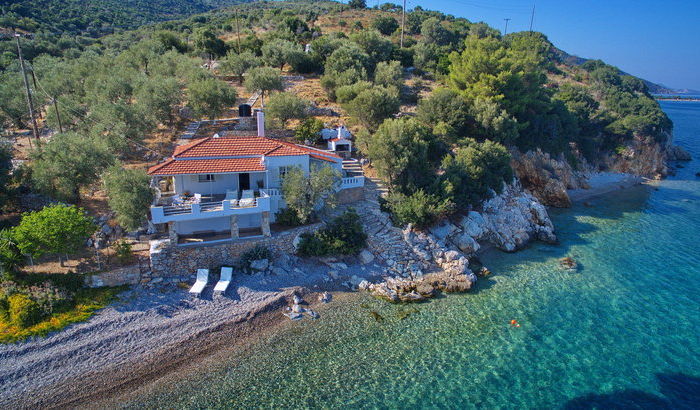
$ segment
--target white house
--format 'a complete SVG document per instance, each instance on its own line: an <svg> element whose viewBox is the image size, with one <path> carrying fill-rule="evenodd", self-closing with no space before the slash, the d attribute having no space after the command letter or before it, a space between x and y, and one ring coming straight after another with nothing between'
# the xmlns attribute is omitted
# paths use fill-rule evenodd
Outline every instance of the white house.
<svg viewBox="0 0 700 410"><path fill-rule="evenodd" d="M154 224L167 224L171 242L183 244L230 240L250 236L270 236L270 223L274 222L275 214L286 206L280 190L282 178L291 167L299 167L307 173L315 166L330 166L342 172L342 157L328 151L259 136L235 136L218 134L211 137L203 138L177 147L172 157L148 169L158 193L156 201L151 208L151 219ZM364 186L364 177L344 177L339 190Z"/></svg>

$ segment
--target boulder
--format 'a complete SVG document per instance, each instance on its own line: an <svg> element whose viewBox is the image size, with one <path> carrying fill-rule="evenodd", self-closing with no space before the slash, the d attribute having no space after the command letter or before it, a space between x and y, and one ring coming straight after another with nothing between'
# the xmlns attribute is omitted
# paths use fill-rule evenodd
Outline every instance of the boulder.
<svg viewBox="0 0 700 410"><path fill-rule="evenodd" d="M458 228L448 221L442 221L442 222L430 228L430 233L440 240L444 240L458 230Z"/></svg>
<svg viewBox="0 0 700 410"><path fill-rule="evenodd" d="M368 264L374 261L375 257L374 256L371 252L366 249L365 249L361 251L359 255L359 259L362 264Z"/></svg>
<svg viewBox="0 0 700 410"><path fill-rule="evenodd" d="M255 260L250 262L250 266L252 270L257 271L264 271L268 269L269 265L269 260L267 259L261 259L259 260Z"/></svg>
<svg viewBox="0 0 700 410"><path fill-rule="evenodd" d="M461 234L454 237L452 241L462 252L468 255L474 254L479 250L480 246L477 242L472 236L465 232Z"/></svg>
<svg viewBox="0 0 700 410"><path fill-rule="evenodd" d="M466 217L462 221L461 225L463 232L474 238L479 239L483 234L486 228L486 221L480 213L474 211L470 211Z"/></svg>

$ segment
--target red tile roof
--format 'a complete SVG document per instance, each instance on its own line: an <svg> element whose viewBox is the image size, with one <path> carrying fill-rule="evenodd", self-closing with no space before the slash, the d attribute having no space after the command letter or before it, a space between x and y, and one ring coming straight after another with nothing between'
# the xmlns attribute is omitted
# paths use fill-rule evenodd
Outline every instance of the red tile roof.
<svg viewBox="0 0 700 410"><path fill-rule="evenodd" d="M253 158L232 158L203 159L183 160L169 159L162 163L149 168L148 174L152 175L158 175L199 174L229 173L236 172L249 172L266 171L260 157Z"/></svg>
<svg viewBox="0 0 700 410"><path fill-rule="evenodd" d="M179 146L175 149L174 157L179 158L192 158L207 157L263 155L272 156L291 156L306 155L312 152L330 157L341 159L333 154L311 148L269 138L253 136L234 136L230 137L206 137L185 145Z"/></svg>
<svg viewBox="0 0 700 410"><path fill-rule="evenodd" d="M226 136L222 137L207 137L176 147L172 158L149 169L148 174L155 175L194 174L215 173L265 171L262 161L262 156L299 156L308 155L313 158L331 162L339 162L343 159L335 154L326 151L269 138L254 136Z"/></svg>

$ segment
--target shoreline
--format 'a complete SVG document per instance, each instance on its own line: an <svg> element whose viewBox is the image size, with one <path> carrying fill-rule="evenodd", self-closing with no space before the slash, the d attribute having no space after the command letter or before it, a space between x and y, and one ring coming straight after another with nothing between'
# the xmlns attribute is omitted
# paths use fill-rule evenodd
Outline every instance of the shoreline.
<svg viewBox="0 0 700 410"><path fill-rule="evenodd" d="M337 279L330 278L331 267L314 261L297 264L292 273L283 276L267 275L236 275L226 296L212 297L212 289L208 286L202 299L190 299L186 290L166 288L148 290L140 288L124 292L119 301L101 310L87 322L76 324L43 338L34 338L23 342L0 346L0 379L4 381L0 389L0 406L16 408L57 407L89 407L105 400L127 395L140 387L149 386L161 379L196 367L202 360L237 345L244 345L291 321L282 315L283 308L289 305L294 294L302 295L308 305L316 309L320 292L327 291L335 295L348 291L341 283L352 274L368 278L380 275L385 268L376 264L363 265L349 264L343 269L336 268Z"/></svg>
<svg viewBox="0 0 700 410"><path fill-rule="evenodd" d="M623 173L605 172L601 172L592 175L588 180L590 187L589 189L571 189L566 191L572 203L580 203L587 200L610 193L642 184L649 180L639 176Z"/></svg>
<svg viewBox="0 0 700 410"><path fill-rule="evenodd" d="M294 293L301 294L313 309L318 308L317 294L328 290L334 297L349 292L340 284L346 277L355 274L363 278L380 276L385 268L376 264L365 265L351 264L336 279L330 280L331 266L310 261L301 264L289 276L238 275L231 285L228 296L206 300L212 292L202 300L190 300L185 290L152 291L136 290L125 292L125 300L105 308L87 322L75 325L42 339L35 339L9 346L0 346L0 360L17 360L9 369L0 369L0 379L6 380L0 405L23 408L36 407L95 407L158 385L165 380L201 368L201 361L208 361L234 347L245 346L291 322L281 314ZM627 174L601 173L590 177L591 189L567 191L574 203L640 184L644 179ZM25 385L22 379L38 373L44 374L38 383ZM114 328L104 324L119 326L115 335L108 332ZM43 350L39 358L34 357L33 350ZM184 319L168 323L181 315ZM127 338L129 343L121 343L120 338ZM73 340L74 336L88 341ZM54 353L60 357L54 363ZM138 338L143 333L147 333L143 339ZM109 359L122 359L114 363Z"/></svg>

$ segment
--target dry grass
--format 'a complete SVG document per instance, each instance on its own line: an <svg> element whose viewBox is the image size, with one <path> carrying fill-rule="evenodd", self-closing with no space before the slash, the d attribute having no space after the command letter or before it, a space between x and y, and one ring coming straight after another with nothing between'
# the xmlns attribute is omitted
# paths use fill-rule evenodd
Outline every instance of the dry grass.
<svg viewBox="0 0 700 410"><path fill-rule="evenodd" d="M338 32L349 34L357 30L352 28L356 21L361 21L363 28L370 28L373 20L380 16L389 16L393 17L399 22L402 14L375 10L366 9L364 10L349 9L339 13L328 14L319 17L313 26L320 28L323 33ZM346 26L339 25L340 21L346 21Z"/></svg>
<svg viewBox="0 0 700 410"><path fill-rule="evenodd" d="M135 257L148 258L149 246L147 242L132 242L133 259L125 264L122 263L117 260L114 250L110 247L98 250L91 248L85 248L78 253L70 256L70 259L61 266L56 256L45 256L34 261L34 265L26 266L22 272L29 273L58 274L77 273L90 273L108 271L133 264L136 261Z"/></svg>

